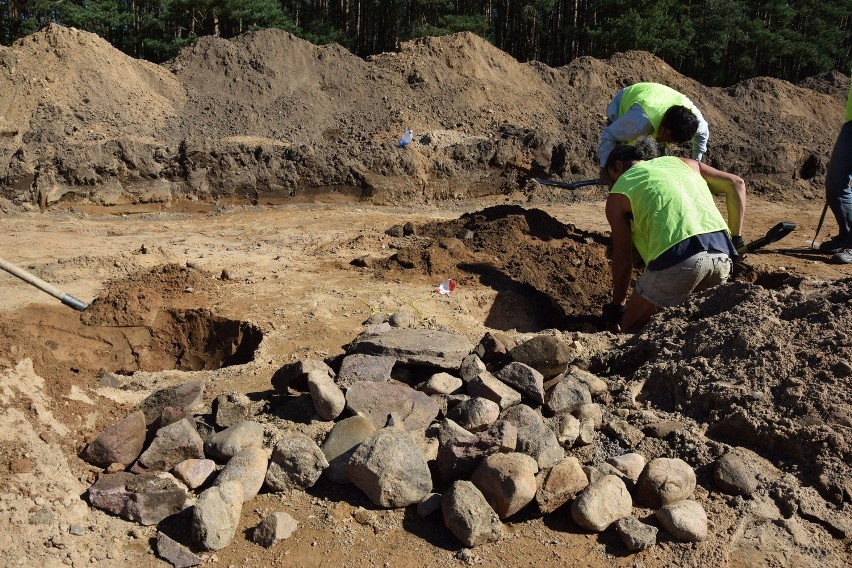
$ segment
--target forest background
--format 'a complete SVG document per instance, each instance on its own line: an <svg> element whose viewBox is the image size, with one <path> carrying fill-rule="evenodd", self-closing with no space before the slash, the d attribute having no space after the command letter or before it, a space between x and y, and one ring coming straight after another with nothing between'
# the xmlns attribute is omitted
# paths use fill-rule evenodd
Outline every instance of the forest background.
<svg viewBox="0 0 852 568"><path fill-rule="evenodd" d="M653 0L117 0L0 0L0 44L7 45L51 22L96 33L127 54L157 63L172 59L180 49L207 35L230 38L246 32L272 27L283 29L316 44L338 43L360 57L396 50L401 40L466 31L475 33L522 62L537 61L556 68L582 55L605 59L617 51L643 50L657 55L683 74L709 86L726 86L754 76L772 76L793 82L834 69L848 74L852 44L852 0Z"/></svg>

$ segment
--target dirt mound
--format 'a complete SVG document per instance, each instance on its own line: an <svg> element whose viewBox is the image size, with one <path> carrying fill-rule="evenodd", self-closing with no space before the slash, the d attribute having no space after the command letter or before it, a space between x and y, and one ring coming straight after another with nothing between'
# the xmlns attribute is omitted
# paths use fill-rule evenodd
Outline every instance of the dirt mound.
<svg viewBox="0 0 852 568"><path fill-rule="evenodd" d="M818 198L824 169L834 138L825 125L840 124L848 77L824 76L796 85L761 77L727 88L707 88L683 76L650 53L630 51L603 61L582 57L557 70L535 62L523 64L470 33L404 42L399 51L361 60L338 46L317 47L280 30L267 30L230 39L204 38L164 67L130 59L90 33L52 26L0 51L0 122L1 194L19 205L85 200L103 204L166 203L179 198L233 198L257 202L314 193L338 192L379 203L413 203L510 192L524 187L531 176L590 177L596 174L595 154L606 105L617 89L638 80L667 83L693 98L711 125L709 163L745 175L752 189L780 199ZM407 127L415 130L415 143L403 150L394 145Z"/></svg>
<svg viewBox="0 0 852 568"><path fill-rule="evenodd" d="M641 405L684 414L709 425L707 436L737 446L745 446L798 474L805 485L816 485L827 498L837 503L850 499L849 470L852 460L852 367L849 363L852 353L849 332L852 327L852 279L776 290L738 283L720 287L690 301L683 306L665 312L623 348L610 355L607 363L613 375L623 377L625 396L635 396Z"/></svg>

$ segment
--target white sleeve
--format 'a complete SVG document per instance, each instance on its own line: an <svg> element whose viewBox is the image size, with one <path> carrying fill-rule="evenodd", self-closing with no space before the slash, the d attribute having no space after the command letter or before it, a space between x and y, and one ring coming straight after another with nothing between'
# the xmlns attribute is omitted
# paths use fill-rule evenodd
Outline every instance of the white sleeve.
<svg viewBox="0 0 852 568"><path fill-rule="evenodd" d="M601 168L605 167L607 158L617 142L627 142L644 135L650 135L653 131L653 126L640 105L634 104L625 114L615 120L603 130L597 153Z"/></svg>
<svg viewBox="0 0 852 568"><path fill-rule="evenodd" d="M693 158L698 161L701 161L707 150L707 144L709 137L709 128L708 124L704 119L699 110L693 105L693 111L698 119L698 127L695 135L692 141Z"/></svg>

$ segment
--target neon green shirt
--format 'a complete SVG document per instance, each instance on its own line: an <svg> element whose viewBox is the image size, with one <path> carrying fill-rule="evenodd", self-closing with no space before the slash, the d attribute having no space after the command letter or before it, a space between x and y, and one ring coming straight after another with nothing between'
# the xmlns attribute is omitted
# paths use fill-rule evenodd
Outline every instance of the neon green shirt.
<svg viewBox="0 0 852 568"><path fill-rule="evenodd" d="M673 156L665 156L635 164L619 177L609 192L624 195L630 200L633 217L631 225L631 235L632 241L645 263L648 264L674 245L693 236L728 229L727 224L718 209L704 179L680 159Z"/></svg>
<svg viewBox="0 0 852 568"><path fill-rule="evenodd" d="M671 106L684 106L692 110L693 106L687 97L679 92L665 85L654 83L637 83L624 89L620 101L619 116L624 115L634 104L638 104L643 110L654 129L654 137L657 134L662 117Z"/></svg>

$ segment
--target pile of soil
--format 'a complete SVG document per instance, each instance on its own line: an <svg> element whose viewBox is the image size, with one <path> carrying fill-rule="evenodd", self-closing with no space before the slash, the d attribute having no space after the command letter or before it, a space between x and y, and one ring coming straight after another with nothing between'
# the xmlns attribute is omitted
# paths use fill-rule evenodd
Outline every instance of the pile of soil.
<svg viewBox="0 0 852 568"><path fill-rule="evenodd" d="M756 78L725 88L707 88L681 75L659 59L645 52L620 53L605 61L582 57L556 70L536 62L521 63L471 33L403 42L399 51L362 60L336 45L318 47L277 29L251 33L233 39L203 38L163 67L131 59L92 34L53 25L0 51L0 195L19 205L85 200L101 204L165 203L184 198L228 198L258 202L312 192L339 192L382 204L420 202L508 192L524 187L530 177L594 177L596 153L605 107L617 89L640 80L666 83L688 95L702 111L712 128L707 162L746 177L754 190L782 200L817 196L835 132L825 125L840 125L848 78L835 73L809 79L800 86L769 78ZM404 149L395 147L400 134L409 127L415 131L415 143Z"/></svg>

